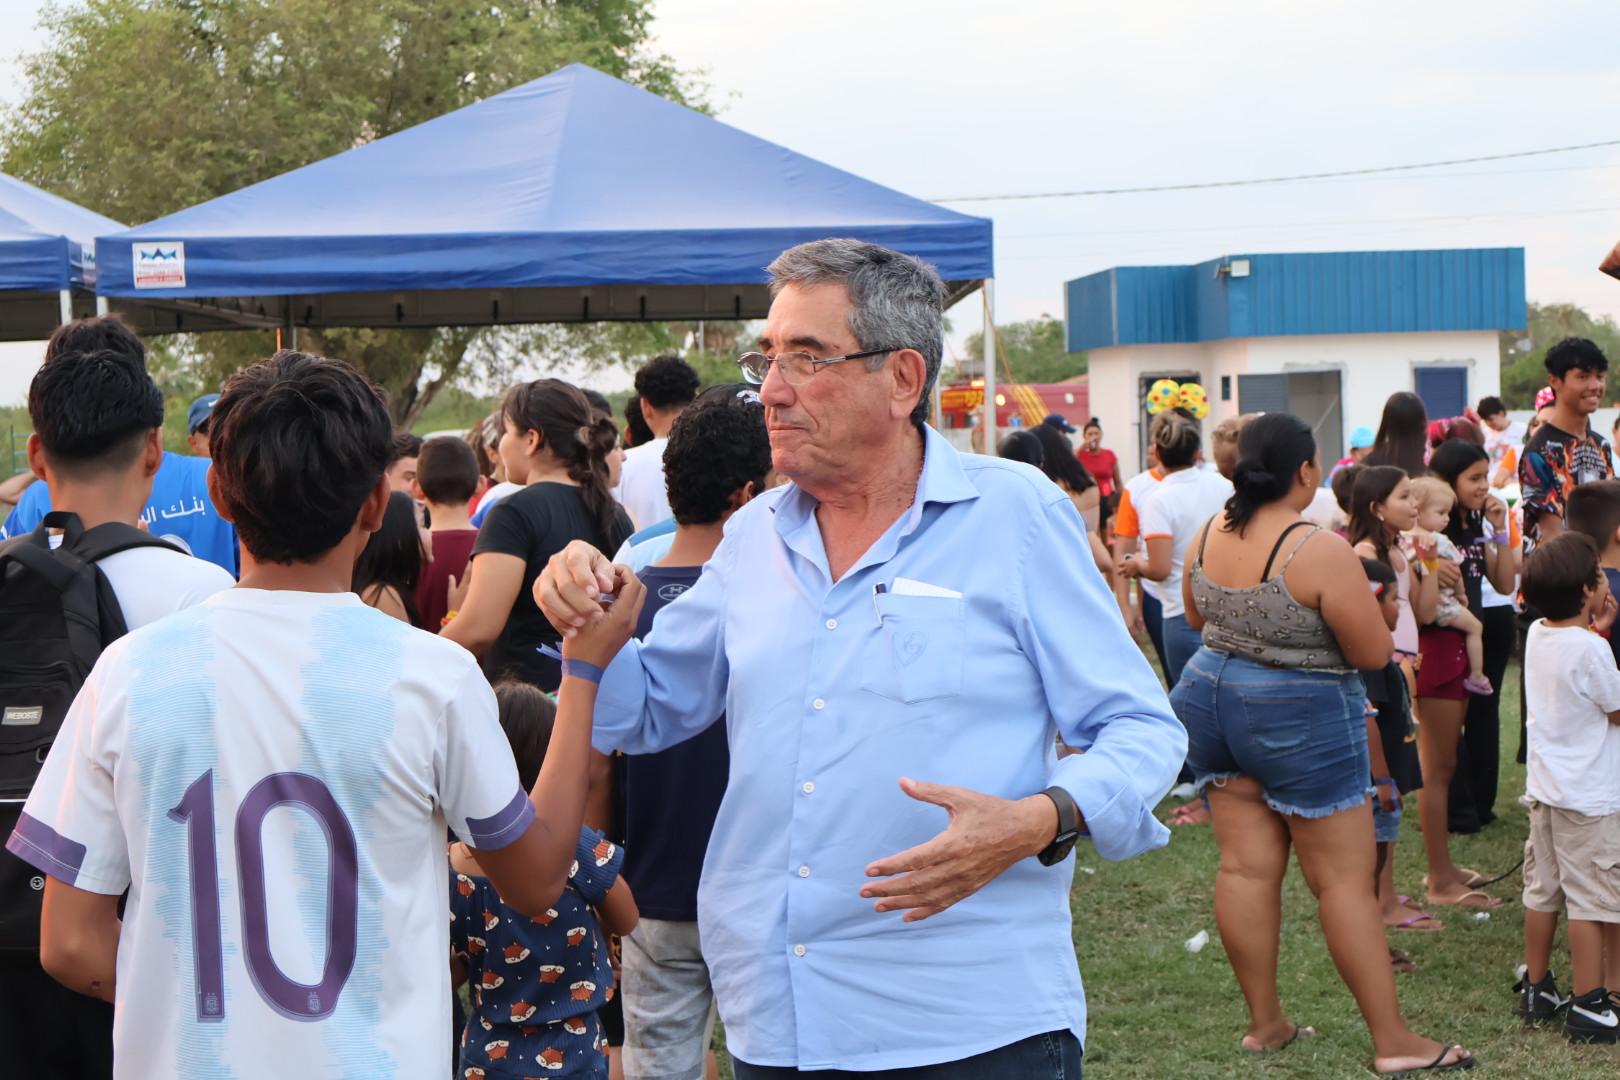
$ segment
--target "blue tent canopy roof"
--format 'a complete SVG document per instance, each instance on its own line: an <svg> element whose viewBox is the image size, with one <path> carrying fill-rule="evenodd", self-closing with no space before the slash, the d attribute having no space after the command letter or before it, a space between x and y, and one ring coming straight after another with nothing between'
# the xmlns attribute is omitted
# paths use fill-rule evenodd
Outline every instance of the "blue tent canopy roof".
<svg viewBox="0 0 1620 1080"><path fill-rule="evenodd" d="M94 283L94 264L92 241L96 235L123 228L118 222L85 209L6 174L0 173L0 291L58 291Z"/></svg>
<svg viewBox="0 0 1620 1080"><path fill-rule="evenodd" d="M575 65L402 132L164 218L99 239L102 293L162 297L255 298L222 304L279 316L287 296L296 322L312 325L517 321L557 318L644 318L751 315L764 303L764 266L789 245L830 236L855 236L934 262L946 280L966 283L992 275L991 223L906 196L763 140L589 68ZM149 261L181 262L184 273L144 271L148 287L136 288L138 246ZM476 297L436 295L448 290L480 290ZM342 301L329 294L374 294Z"/></svg>

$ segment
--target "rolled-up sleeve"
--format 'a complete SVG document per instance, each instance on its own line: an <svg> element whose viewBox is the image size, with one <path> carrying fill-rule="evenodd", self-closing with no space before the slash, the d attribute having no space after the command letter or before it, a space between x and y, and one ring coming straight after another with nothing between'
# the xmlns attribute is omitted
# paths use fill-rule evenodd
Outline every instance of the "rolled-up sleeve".
<svg viewBox="0 0 1620 1080"><path fill-rule="evenodd" d="M1059 759L1048 780L1074 797L1096 851L1106 859L1121 860L1167 844L1170 832L1152 813L1172 785L1187 752L1187 739L1154 672L1124 626L1112 596L1092 564L1083 528L1070 500L1048 504L1044 519L1037 522L1023 558L1017 624L1021 645L1036 666L1049 709L1065 743L1085 753Z"/></svg>
<svg viewBox="0 0 1620 1080"><path fill-rule="evenodd" d="M693 587L658 612L652 629L643 640L630 640L605 670L597 696L593 724L593 746L601 752L654 753L704 732L724 711L729 675L724 645L727 567L735 560L735 538L724 540Z"/></svg>

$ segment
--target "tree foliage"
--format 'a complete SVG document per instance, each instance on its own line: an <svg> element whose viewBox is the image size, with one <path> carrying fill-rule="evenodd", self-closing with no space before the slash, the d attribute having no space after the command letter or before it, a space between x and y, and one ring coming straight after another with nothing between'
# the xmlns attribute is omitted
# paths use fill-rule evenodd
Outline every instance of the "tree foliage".
<svg viewBox="0 0 1620 1080"><path fill-rule="evenodd" d="M383 0L371 3L334 3L329 0L81 0L48 6L42 16L48 44L23 60L24 97L0 119L0 160L5 171L118 220L134 223L156 218L418 124L578 61L681 103L703 108L703 87L649 45L650 0ZM312 336L308 346L353 362L391 392L396 421L407 425L437 393L489 358L494 343L512 343L510 330L448 328L440 330L333 330ZM269 332L191 336L184 347L208 383L274 347ZM617 345L639 345L668 331L632 333L590 327L529 334L527 346L558 344L569 354L605 358Z"/></svg>
<svg viewBox="0 0 1620 1080"><path fill-rule="evenodd" d="M1009 323L995 327L1003 363L998 364L998 377L1005 380L1009 371L1013 380L1022 383L1051 383L1088 373L1088 354L1066 352L1063 323L1047 314L1035 319ZM976 359L983 355L982 332L976 332L968 336L964 346L964 355ZM950 381L955 381L956 373L952 372Z"/></svg>
<svg viewBox="0 0 1620 1080"><path fill-rule="evenodd" d="M1527 329L1520 331L1505 331L1500 335L1501 357L1501 398L1509 409L1533 409L1535 394L1548 383L1544 361L1548 348L1567 337L1587 338L1597 344L1613 364L1620 364L1620 327L1612 316L1594 316L1572 303L1538 304L1533 302L1528 305Z"/></svg>

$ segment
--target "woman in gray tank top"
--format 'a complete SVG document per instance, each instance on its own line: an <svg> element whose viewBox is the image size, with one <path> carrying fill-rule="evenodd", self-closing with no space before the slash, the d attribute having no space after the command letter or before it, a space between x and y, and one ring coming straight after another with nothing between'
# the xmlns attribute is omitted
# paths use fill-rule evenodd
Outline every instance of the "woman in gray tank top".
<svg viewBox="0 0 1620 1080"><path fill-rule="evenodd" d="M1381 1074L1472 1066L1469 1052L1413 1034L1400 1014L1374 880L1375 858L1363 687L1357 669L1383 667L1394 647L1359 560L1344 539L1310 525L1301 518L1322 478L1314 437L1308 424L1288 414L1267 414L1250 421L1240 432L1233 498L1201 531L1183 583L1188 622L1203 633L1203 645L1186 666L1170 700L1189 732L1188 764L1209 806L1222 859L1214 893L1217 924L1251 1016L1242 1048L1254 1052L1276 1049L1315 1031L1288 1021L1277 990L1281 887L1291 847L1319 904L1320 918L1334 962L1361 1010L1374 1043L1374 1069Z"/></svg>

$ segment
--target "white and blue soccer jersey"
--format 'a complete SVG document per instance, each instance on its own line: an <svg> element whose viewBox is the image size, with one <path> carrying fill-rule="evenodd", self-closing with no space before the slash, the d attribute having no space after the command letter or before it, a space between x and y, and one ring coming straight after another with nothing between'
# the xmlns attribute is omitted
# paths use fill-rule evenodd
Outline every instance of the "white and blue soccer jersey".
<svg viewBox="0 0 1620 1080"><path fill-rule="evenodd" d="M535 813L520 785L492 692L470 653L364 605L356 596L233 589L124 637L104 653L72 707L7 847L34 866L79 889L109 895L130 889L117 958L115 1073L120 1078L443 1078L450 1058L446 824L475 848L498 849L524 833Z"/></svg>

